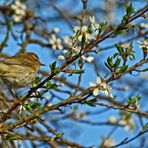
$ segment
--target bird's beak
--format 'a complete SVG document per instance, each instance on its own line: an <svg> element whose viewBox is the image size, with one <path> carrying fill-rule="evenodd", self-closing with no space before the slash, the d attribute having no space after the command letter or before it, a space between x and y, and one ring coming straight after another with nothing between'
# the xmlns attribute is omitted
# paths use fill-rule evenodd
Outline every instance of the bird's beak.
<svg viewBox="0 0 148 148"><path fill-rule="evenodd" d="M47 66L44 64L40 63L40 66Z"/></svg>

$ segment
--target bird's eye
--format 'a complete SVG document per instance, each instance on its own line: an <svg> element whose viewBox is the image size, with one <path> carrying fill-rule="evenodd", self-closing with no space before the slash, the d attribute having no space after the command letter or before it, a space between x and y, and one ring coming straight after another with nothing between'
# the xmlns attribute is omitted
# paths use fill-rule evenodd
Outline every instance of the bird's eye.
<svg viewBox="0 0 148 148"><path fill-rule="evenodd" d="M34 59L39 63L39 59L37 58Z"/></svg>

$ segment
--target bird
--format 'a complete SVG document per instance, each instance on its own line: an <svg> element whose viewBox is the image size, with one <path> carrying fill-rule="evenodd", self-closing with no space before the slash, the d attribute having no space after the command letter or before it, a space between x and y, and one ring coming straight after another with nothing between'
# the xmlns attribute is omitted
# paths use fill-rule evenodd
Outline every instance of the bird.
<svg viewBox="0 0 148 148"><path fill-rule="evenodd" d="M40 66L44 66L45 65L41 63L39 58L35 53L31 52L27 52L25 53L21 53L17 54L14 56L10 57L0 60L0 78L4 83L12 88L21 88L25 87L29 85L34 81L37 74Z"/></svg>

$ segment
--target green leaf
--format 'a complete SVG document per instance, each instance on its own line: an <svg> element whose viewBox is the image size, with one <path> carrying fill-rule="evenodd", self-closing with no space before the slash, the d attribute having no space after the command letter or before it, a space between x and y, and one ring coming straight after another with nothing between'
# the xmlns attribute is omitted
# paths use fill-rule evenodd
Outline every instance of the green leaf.
<svg viewBox="0 0 148 148"><path fill-rule="evenodd" d="M6 135L5 139L6 137L6 140L10 140L10 141L14 140L18 140L20 138L16 135Z"/></svg>
<svg viewBox="0 0 148 148"><path fill-rule="evenodd" d="M134 54L130 54L129 57L130 60L135 60L135 55Z"/></svg>
<svg viewBox="0 0 148 148"><path fill-rule="evenodd" d="M73 73L76 74L81 74L85 72L85 70L74 70Z"/></svg>
<svg viewBox="0 0 148 148"><path fill-rule="evenodd" d="M59 133L55 135L57 136L53 139L58 139L63 138L61 137L65 134L63 133Z"/></svg>
<svg viewBox="0 0 148 148"><path fill-rule="evenodd" d="M130 118L131 120L132 114L131 113L128 113L124 114L124 119L128 121Z"/></svg>
<svg viewBox="0 0 148 148"><path fill-rule="evenodd" d="M51 64L49 66L51 70L51 72L55 73L56 74L60 72L62 70L58 67L56 67L56 61Z"/></svg>
<svg viewBox="0 0 148 148"><path fill-rule="evenodd" d="M121 67L119 71L119 73L124 73L128 67L128 65L125 65Z"/></svg>
<svg viewBox="0 0 148 148"><path fill-rule="evenodd" d="M56 67L56 61L52 63L49 65L49 66L51 70L51 71L55 69Z"/></svg>
<svg viewBox="0 0 148 148"><path fill-rule="evenodd" d="M29 103L29 104L32 109L36 109L40 107L41 105L41 104L37 102L32 101L30 102Z"/></svg>
<svg viewBox="0 0 148 148"><path fill-rule="evenodd" d="M32 112L32 108L30 104L29 106L29 103L22 103L22 105L28 112Z"/></svg>
<svg viewBox="0 0 148 148"><path fill-rule="evenodd" d="M128 30L127 29L123 29L119 31L118 34L120 34L124 35L128 33Z"/></svg>
<svg viewBox="0 0 148 148"><path fill-rule="evenodd" d="M107 60L108 65L111 67L113 67L113 64L112 57L108 57Z"/></svg>
<svg viewBox="0 0 148 148"><path fill-rule="evenodd" d="M115 44L115 46L122 57L123 53L124 55L124 50L121 43L117 43L119 44Z"/></svg>
<svg viewBox="0 0 148 148"><path fill-rule="evenodd" d="M102 22L99 26L99 35L103 30L104 32L104 30L106 27L108 23L107 20L106 22Z"/></svg>
<svg viewBox="0 0 148 148"><path fill-rule="evenodd" d="M119 53L115 53L113 56L113 58L117 58L115 57L119 56Z"/></svg>
<svg viewBox="0 0 148 148"><path fill-rule="evenodd" d="M118 69L119 65L120 65L121 59L119 58L117 58L113 66L115 68L113 69Z"/></svg>
<svg viewBox="0 0 148 148"><path fill-rule="evenodd" d="M132 8L132 4L128 5L130 4L126 4L125 6L126 10L126 13L123 17L122 22L123 24L127 23L127 22L131 15L135 12L133 6Z"/></svg>
<svg viewBox="0 0 148 148"><path fill-rule="evenodd" d="M136 97L132 98L131 97L129 98L128 103L129 105L133 105L139 102L141 98L141 96L137 95Z"/></svg>
<svg viewBox="0 0 148 148"><path fill-rule="evenodd" d="M143 126L142 131L144 131L148 129L148 123L147 123Z"/></svg>
<svg viewBox="0 0 148 148"><path fill-rule="evenodd" d="M42 78L40 77L36 77L35 81L32 83L32 86L35 87L41 82Z"/></svg>
<svg viewBox="0 0 148 148"><path fill-rule="evenodd" d="M127 21L129 17L130 16L126 15L124 16L123 17L122 22L124 25Z"/></svg>
<svg viewBox="0 0 148 148"><path fill-rule="evenodd" d="M14 21L12 21L8 23L8 30L12 30L10 29L12 28L14 23L12 22Z"/></svg>
<svg viewBox="0 0 148 148"><path fill-rule="evenodd" d="M22 106L29 112L31 112L35 109L39 108L41 105L40 103L33 101L31 101L27 103L22 103Z"/></svg>
<svg viewBox="0 0 148 148"><path fill-rule="evenodd" d="M82 36L82 40L83 46L85 44L86 40L85 35Z"/></svg>
<svg viewBox="0 0 148 148"><path fill-rule="evenodd" d="M59 67L56 67L54 71L55 74L56 72L56 74L62 71L61 70Z"/></svg>
<svg viewBox="0 0 148 148"><path fill-rule="evenodd" d="M130 5L126 4L125 8L126 6L126 13L128 16L132 16L130 15L133 14L135 12L133 7L132 4L131 2Z"/></svg>
<svg viewBox="0 0 148 148"><path fill-rule="evenodd" d="M89 25L87 29L87 33L92 34L93 33L91 29L91 25Z"/></svg>
<svg viewBox="0 0 148 148"><path fill-rule="evenodd" d="M49 81L47 81L45 85L46 89L54 89L58 87L58 85L54 83L52 83Z"/></svg>
<svg viewBox="0 0 148 148"><path fill-rule="evenodd" d="M95 107L95 104L94 103L98 100L95 98L93 99L84 101L86 102L84 103L88 105L88 106Z"/></svg>
<svg viewBox="0 0 148 148"><path fill-rule="evenodd" d="M75 37L77 37L78 38L81 34L80 30L77 30Z"/></svg>

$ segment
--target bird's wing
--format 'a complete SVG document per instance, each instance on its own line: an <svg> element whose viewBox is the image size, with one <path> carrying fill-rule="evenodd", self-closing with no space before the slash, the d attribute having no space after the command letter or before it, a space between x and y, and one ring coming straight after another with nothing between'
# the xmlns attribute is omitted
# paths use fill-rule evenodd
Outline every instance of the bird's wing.
<svg viewBox="0 0 148 148"><path fill-rule="evenodd" d="M2 64L11 65L22 65L22 62L18 59L14 58L16 59L12 58L8 58L10 59L5 59L2 61L0 61L0 65L2 62Z"/></svg>
<svg viewBox="0 0 148 148"><path fill-rule="evenodd" d="M9 66L5 64L1 63L0 64L0 75L5 73L9 70Z"/></svg>

